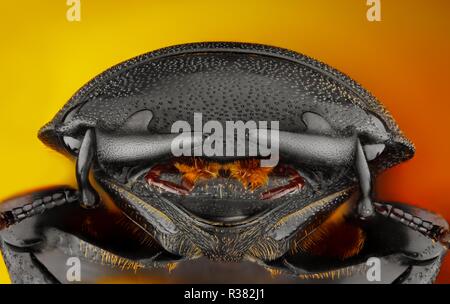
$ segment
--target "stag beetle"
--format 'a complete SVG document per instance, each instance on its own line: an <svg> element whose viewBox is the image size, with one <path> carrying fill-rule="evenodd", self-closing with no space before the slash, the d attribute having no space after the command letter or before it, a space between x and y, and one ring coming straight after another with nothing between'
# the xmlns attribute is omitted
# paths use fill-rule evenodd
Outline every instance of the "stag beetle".
<svg viewBox="0 0 450 304"><path fill-rule="evenodd" d="M188 44L165 48L139 56L112 67L84 85L38 134L40 140L49 147L75 159L78 190L65 186L44 189L9 199L0 205L0 222L3 254L13 282L65 282L65 257L78 256L87 268L83 279L93 282L116 271L152 275L152 270L161 273L178 265L188 265L197 259L206 265L218 263L243 264L269 271L284 280L328 282L369 282L366 273L370 259L377 258L382 268L381 277L375 282L392 283L428 283L434 281L448 244L448 227L445 220L431 212L399 203L377 201L372 186L377 174L412 157L415 147L403 134L390 114L372 95L348 77L323 63L289 50L257 44L213 42ZM193 113L201 113L205 119L219 121L279 121L279 163L273 168L260 167L261 157L204 157L173 157L170 146L177 135L170 129L175 121L193 122ZM192 134L185 139L193 143L205 136ZM255 140L249 131L245 140ZM97 184L92 186L90 174Z"/></svg>

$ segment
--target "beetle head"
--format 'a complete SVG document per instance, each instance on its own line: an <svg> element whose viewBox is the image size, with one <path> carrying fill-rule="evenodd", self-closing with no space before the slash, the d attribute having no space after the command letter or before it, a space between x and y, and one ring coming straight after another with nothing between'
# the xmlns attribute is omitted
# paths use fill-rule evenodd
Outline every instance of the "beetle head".
<svg viewBox="0 0 450 304"><path fill-rule="evenodd" d="M138 57L115 67L98 76L79 91L48 125L41 129L39 136L48 145L78 159L77 172L85 204L96 200L94 192L87 183L87 169L91 168L97 181L129 217L158 240L168 251L190 256L203 254L215 258L239 259L245 256L273 259L287 251L295 235L317 225L332 211L355 194L357 181L353 164L356 138L360 140L371 169L375 173L410 158L414 151L412 145L401 133L393 120L380 104L366 91L344 75L325 65L305 56L277 48L248 44L220 43L207 43L174 47ZM165 192L149 184L145 178L152 166L170 162L170 147L175 135L169 130L175 120L192 121L193 113L205 113L205 120L279 121L280 164L286 164L299 172L305 181L303 189L269 201L262 201L257 195L263 188L251 192L239 186L235 180L219 178L205 181L184 197ZM291 176L270 177L268 183L288 183ZM236 160L208 158L207 161L228 163ZM201 137L189 136L194 146ZM166 175L168 179L178 177Z"/></svg>
<svg viewBox="0 0 450 304"><path fill-rule="evenodd" d="M191 257L205 255L214 259L237 260L248 257L270 261L286 253L296 235L317 226L340 205L353 199L357 192L356 179L352 163L355 135L343 134L339 137L328 135L319 135L317 131L327 126L316 117L307 134L279 131L280 163L276 166L286 166L299 173L304 181L301 190L268 200L262 199L261 195L277 185L289 184L293 177L291 173L268 174L268 182L257 189L245 188L239 181L228 176L221 176L198 183L190 193L183 195L171 193L149 184L146 178L150 169L157 164L168 164L177 160L171 153L171 145L178 134L155 134L148 128L153 116L150 110L134 112L115 132L98 127L87 129L83 137L63 136L64 144L77 159L77 175L85 174L78 179L85 206L92 206L96 196L87 179L87 172L92 169L95 179L125 214L160 243L168 252ZM240 159L247 159L248 155L239 158L233 157L226 158L206 157L201 161L219 163L223 169ZM161 172L161 178L180 183L182 172ZM189 136L193 146L204 137ZM248 132L247 142L251 142L253 132ZM74 117L73 113L67 119Z"/></svg>

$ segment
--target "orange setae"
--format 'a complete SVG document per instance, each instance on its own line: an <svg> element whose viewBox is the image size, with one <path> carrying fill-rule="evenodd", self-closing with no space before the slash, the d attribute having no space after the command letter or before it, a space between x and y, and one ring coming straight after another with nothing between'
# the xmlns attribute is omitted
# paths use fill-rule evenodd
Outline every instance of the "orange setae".
<svg viewBox="0 0 450 304"><path fill-rule="evenodd" d="M249 186L252 191L268 183L269 178L268 175L272 172L273 168L271 167L261 167L259 159L245 159L233 162L224 166L224 169L228 171L231 178L233 178L241 182L241 183L246 190Z"/></svg>
<svg viewBox="0 0 450 304"><path fill-rule="evenodd" d="M174 163L175 169L176 167L181 174L182 172L182 178L183 184L192 189L199 180L205 180L218 177L221 166L219 163L214 162L210 162L197 158L193 158L191 162L178 162Z"/></svg>

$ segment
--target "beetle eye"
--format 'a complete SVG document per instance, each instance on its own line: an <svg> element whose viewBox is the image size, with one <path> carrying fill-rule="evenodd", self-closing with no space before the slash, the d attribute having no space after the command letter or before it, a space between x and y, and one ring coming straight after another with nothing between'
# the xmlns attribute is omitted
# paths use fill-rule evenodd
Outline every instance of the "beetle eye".
<svg viewBox="0 0 450 304"><path fill-rule="evenodd" d="M78 154L81 144L81 142L77 139L72 137L66 136L64 136L63 139L65 145L71 153L75 154L76 155Z"/></svg>
<svg viewBox="0 0 450 304"><path fill-rule="evenodd" d="M65 146L68 151L74 155L78 155L79 150L81 146L81 141L77 139L70 136L63 136L63 141ZM77 105L68 112L63 121L64 125L70 122L75 116L80 106L78 105Z"/></svg>

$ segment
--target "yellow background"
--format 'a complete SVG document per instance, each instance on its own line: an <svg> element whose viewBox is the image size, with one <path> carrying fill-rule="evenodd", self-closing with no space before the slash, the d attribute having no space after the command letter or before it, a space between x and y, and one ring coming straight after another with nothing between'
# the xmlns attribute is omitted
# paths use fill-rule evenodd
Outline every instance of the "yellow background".
<svg viewBox="0 0 450 304"><path fill-rule="evenodd" d="M258 42L292 49L328 63L355 79L372 92L388 107L406 134L417 144L417 155L413 160L383 174L378 183L380 198L400 200L432 209L450 219L449 195L448 186L450 166L449 118L450 50L450 1L400 0L381 0L382 22L369 23L366 18L366 0L228 1L129 1L81 0L81 22L67 22L66 17L66 0L41 0L37 1L0 1L0 134L1 150L0 200L21 191L52 184L74 184L74 168L71 162L42 145L36 138L37 130L53 116L78 88L97 74L114 64L139 54L170 45L191 42L212 40ZM450 282L450 263L446 263L438 282ZM0 282L9 282L3 264L0 268Z"/></svg>

